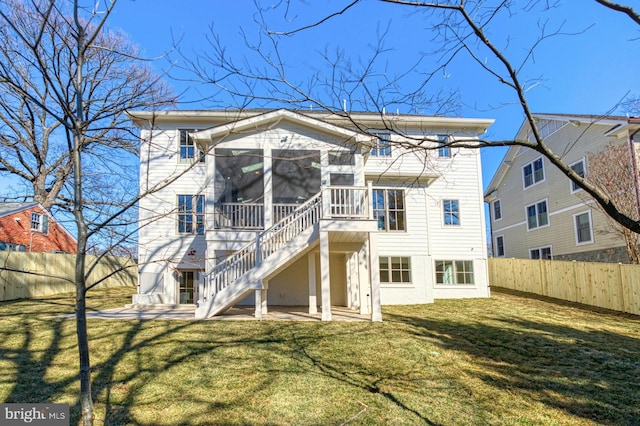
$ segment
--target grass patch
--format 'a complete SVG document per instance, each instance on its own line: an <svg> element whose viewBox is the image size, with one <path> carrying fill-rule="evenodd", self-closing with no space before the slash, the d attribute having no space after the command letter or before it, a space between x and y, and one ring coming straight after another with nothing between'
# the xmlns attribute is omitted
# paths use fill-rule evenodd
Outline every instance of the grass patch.
<svg viewBox="0 0 640 426"><path fill-rule="evenodd" d="M384 307L384 323L346 323L239 321L88 320L93 370L93 388L98 424L118 425L253 424L286 425L346 424L482 424L535 425L640 424L640 318L494 292L492 299L439 301L432 305ZM55 402L72 404L73 425L79 419L75 320L54 316L73 312L73 296L0 303L0 402ZM88 303L90 309L122 306L130 300L131 289L92 291Z"/></svg>

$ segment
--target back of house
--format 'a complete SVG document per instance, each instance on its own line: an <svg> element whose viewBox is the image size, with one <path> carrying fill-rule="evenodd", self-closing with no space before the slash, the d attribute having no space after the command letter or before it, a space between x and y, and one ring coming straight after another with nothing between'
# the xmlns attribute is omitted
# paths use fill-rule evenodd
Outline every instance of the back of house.
<svg viewBox="0 0 640 426"><path fill-rule="evenodd" d="M257 317L272 305L301 306L329 321L332 306L345 306L379 321L381 304L423 304L438 298L488 297L488 291L480 158L478 149L452 148L447 144L458 139L473 143L493 120L361 113L347 115L283 110L245 110L241 111L199 111L131 112L132 119L142 130L140 193L151 192L140 201L139 268L139 293L133 297L137 304L195 304L198 318L218 314L236 304L255 304Z"/></svg>

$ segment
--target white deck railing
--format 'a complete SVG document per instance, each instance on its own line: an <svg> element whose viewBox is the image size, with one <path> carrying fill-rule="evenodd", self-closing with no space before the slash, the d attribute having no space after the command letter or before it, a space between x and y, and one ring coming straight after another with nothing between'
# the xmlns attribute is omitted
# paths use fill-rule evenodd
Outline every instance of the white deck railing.
<svg viewBox="0 0 640 426"><path fill-rule="evenodd" d="M215 205L214 220L214 229L236 229L240 228L247 229L263 229L264 225L264 205L252 203L220 203Z"/></svg>
<svg viewBox="0 0 640 426"><path fill-rule="evenodd" d="M280 220L268 229L262 232L252 241L216 265L209 273L201 275L199 286L199 304L203 303L225 288L230 285L252 269L261 265L263 261L286 245L291 240L307 229L316 224L323 218L330 219L371 219L370 197L371 187L335 186L328 186L303 204L299 205L288 215Z"/></svg>
<svg viewBox="0 0 640 426"><path fill-rule="evenodd" d="M295 204L273 203L273 222L274 224L280 221L294 212L298 208L302 205L300 204Z"/></svg>
<svg viewBox="0 0 640 426"><path fill-rule="evenodd" d="M323 214L324 218L345 219L369 219L371 210L370 205L370 188L364 186L360 187L352 186L327 186L323 188L323 200L329 200L329 203L325 203Z"/></svg>

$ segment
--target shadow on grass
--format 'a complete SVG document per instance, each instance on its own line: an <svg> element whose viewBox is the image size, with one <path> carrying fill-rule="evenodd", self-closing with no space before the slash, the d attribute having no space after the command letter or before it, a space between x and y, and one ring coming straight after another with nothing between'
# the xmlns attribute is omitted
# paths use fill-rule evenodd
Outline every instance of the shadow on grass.
<svg viewBox="0 0 640 426"><path fill-rule="evenodd" d="M45 378L47 371L61 351L60 344L63 334L64 319L47 321L46 327L52 334L47 346L35 351L32 346L42 344L34 341L43 337L34 329L38 327L38 321L28 321L20 322L16 328L10 331L3 330L4 337L8 337L14 333L22 337L22 342L18 348L8 348L4 343L4 338L0 349L0 358L11 361L15 366L15 379L13 387L6 398L6 402L25 403L39 403L53 400L57 397L63 387L73 382L75 378L62 379L53 381ZM5 376L5 380L9 378Z"/></svg>
<svg viewBox="0 0 640 426"><path fill-rule="evenodd" d="M153 422L145 422L132 416L130 408L134 406L141 409L146 403L139 400L146 394L155 392L149 386L158 376L177 367L188 365L194 365L199 356L206 355L215 357L216 351L223 347L250 347L270 338L252 339L235 339L231 336L211 336L204 341L184 341L192 330L208 322L148 320L129 320L126 324L134 324L126 332L117 350L111 352L107 360L94 366L93 391L94 400L105 404L105 425L153 425ZM247 401L253 393L250 388L244 394L222 403L214 398L199 398L189 395L187 403L206 408L200 410L203 417L208 413L237 406L249 405ZM165 423L178 425L194 423L202 424L204 420L183 417L176 419L167 418ZM135 358L135 366L129 372L117 374L117 370L130 361L123 358L128 357ZM168 346L179 348L163 356L156 356L151 359L144 358L146 354L156 351L160 353ZM233 359L218 359L217 363L224 365L231 371L233 363ZM102 336L100 340L108 340L112 338L121 338L122 332L114 330L113 335ZM116 387L119 391L126 389L125 395L116 397L117 402L113 402L112 394ZM185 396L180 396L176 401L165 401L167 405L183 403ZM205 387L205 379L193 383L194 387ZM186 379L176 372L176 385ZM149 403L156 408L157 400Z"/></svg>
<svg viewBox="0 0 640 426"><path fill-rule="evenodd" d="M571 326L504 317L487 313L488 319L474 322L433 319L394 314L385 314L385 320L410 325L414 336L428 340L447 350L462 352L471 356L476 368L465 372L481 380L487 385L499 389L506 389L577 416L604 424L640 425L640 361L640 339L596 329L582 330Z"/></svg>
<svg viewBox="0 0 640 426"><path fill-rule="evenodd" d="M320 339L311 337L307 334L302 337L293 332L294 346L297 352L305 358L322 374L330 378L372 394L377 394L382 396L401 409L414 415L418 418L425 424L435 426L436 424L420 412L405 404L392 393L384 390L381 386L381 383L401 381L406 381L407 377L403 374L376 372L378 374L363 374L363 372L368 370L361 365L354 365L353 360L337 363L326 360L320 355L315 355L307 348L317 345ZM341 333L340 338L350 338L349 333ZM359 364L356 360L355 364Z"/></svg>

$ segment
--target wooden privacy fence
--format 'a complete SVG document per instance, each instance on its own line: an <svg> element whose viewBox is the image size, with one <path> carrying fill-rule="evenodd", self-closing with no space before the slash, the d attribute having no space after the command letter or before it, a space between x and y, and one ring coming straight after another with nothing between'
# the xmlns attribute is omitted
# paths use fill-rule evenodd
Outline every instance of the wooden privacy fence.
<svg viewBox="0 0 640 426"><path fill-rule="evenodd" d="M64 254L12 252L4 251L0 253L0 267L23 272L16 272L0 269L0 301L28 298L33 298L76 291L73 281L75 271L75 255ZM91 285L102 278L111 275L97 286L97 288L132 286L137 286L137 266L132 259L109 256L102 258L91 274L87 285ZM87 255L86 264L90 265L95 261L96 257Z"/></svg>
<svg viewBox="0 0 640 426"><path fill-rule="evenodd" d="M568 261L489 258L489 274L491 286L511 289L613 310L640 315L640 265Z"/></svg>

